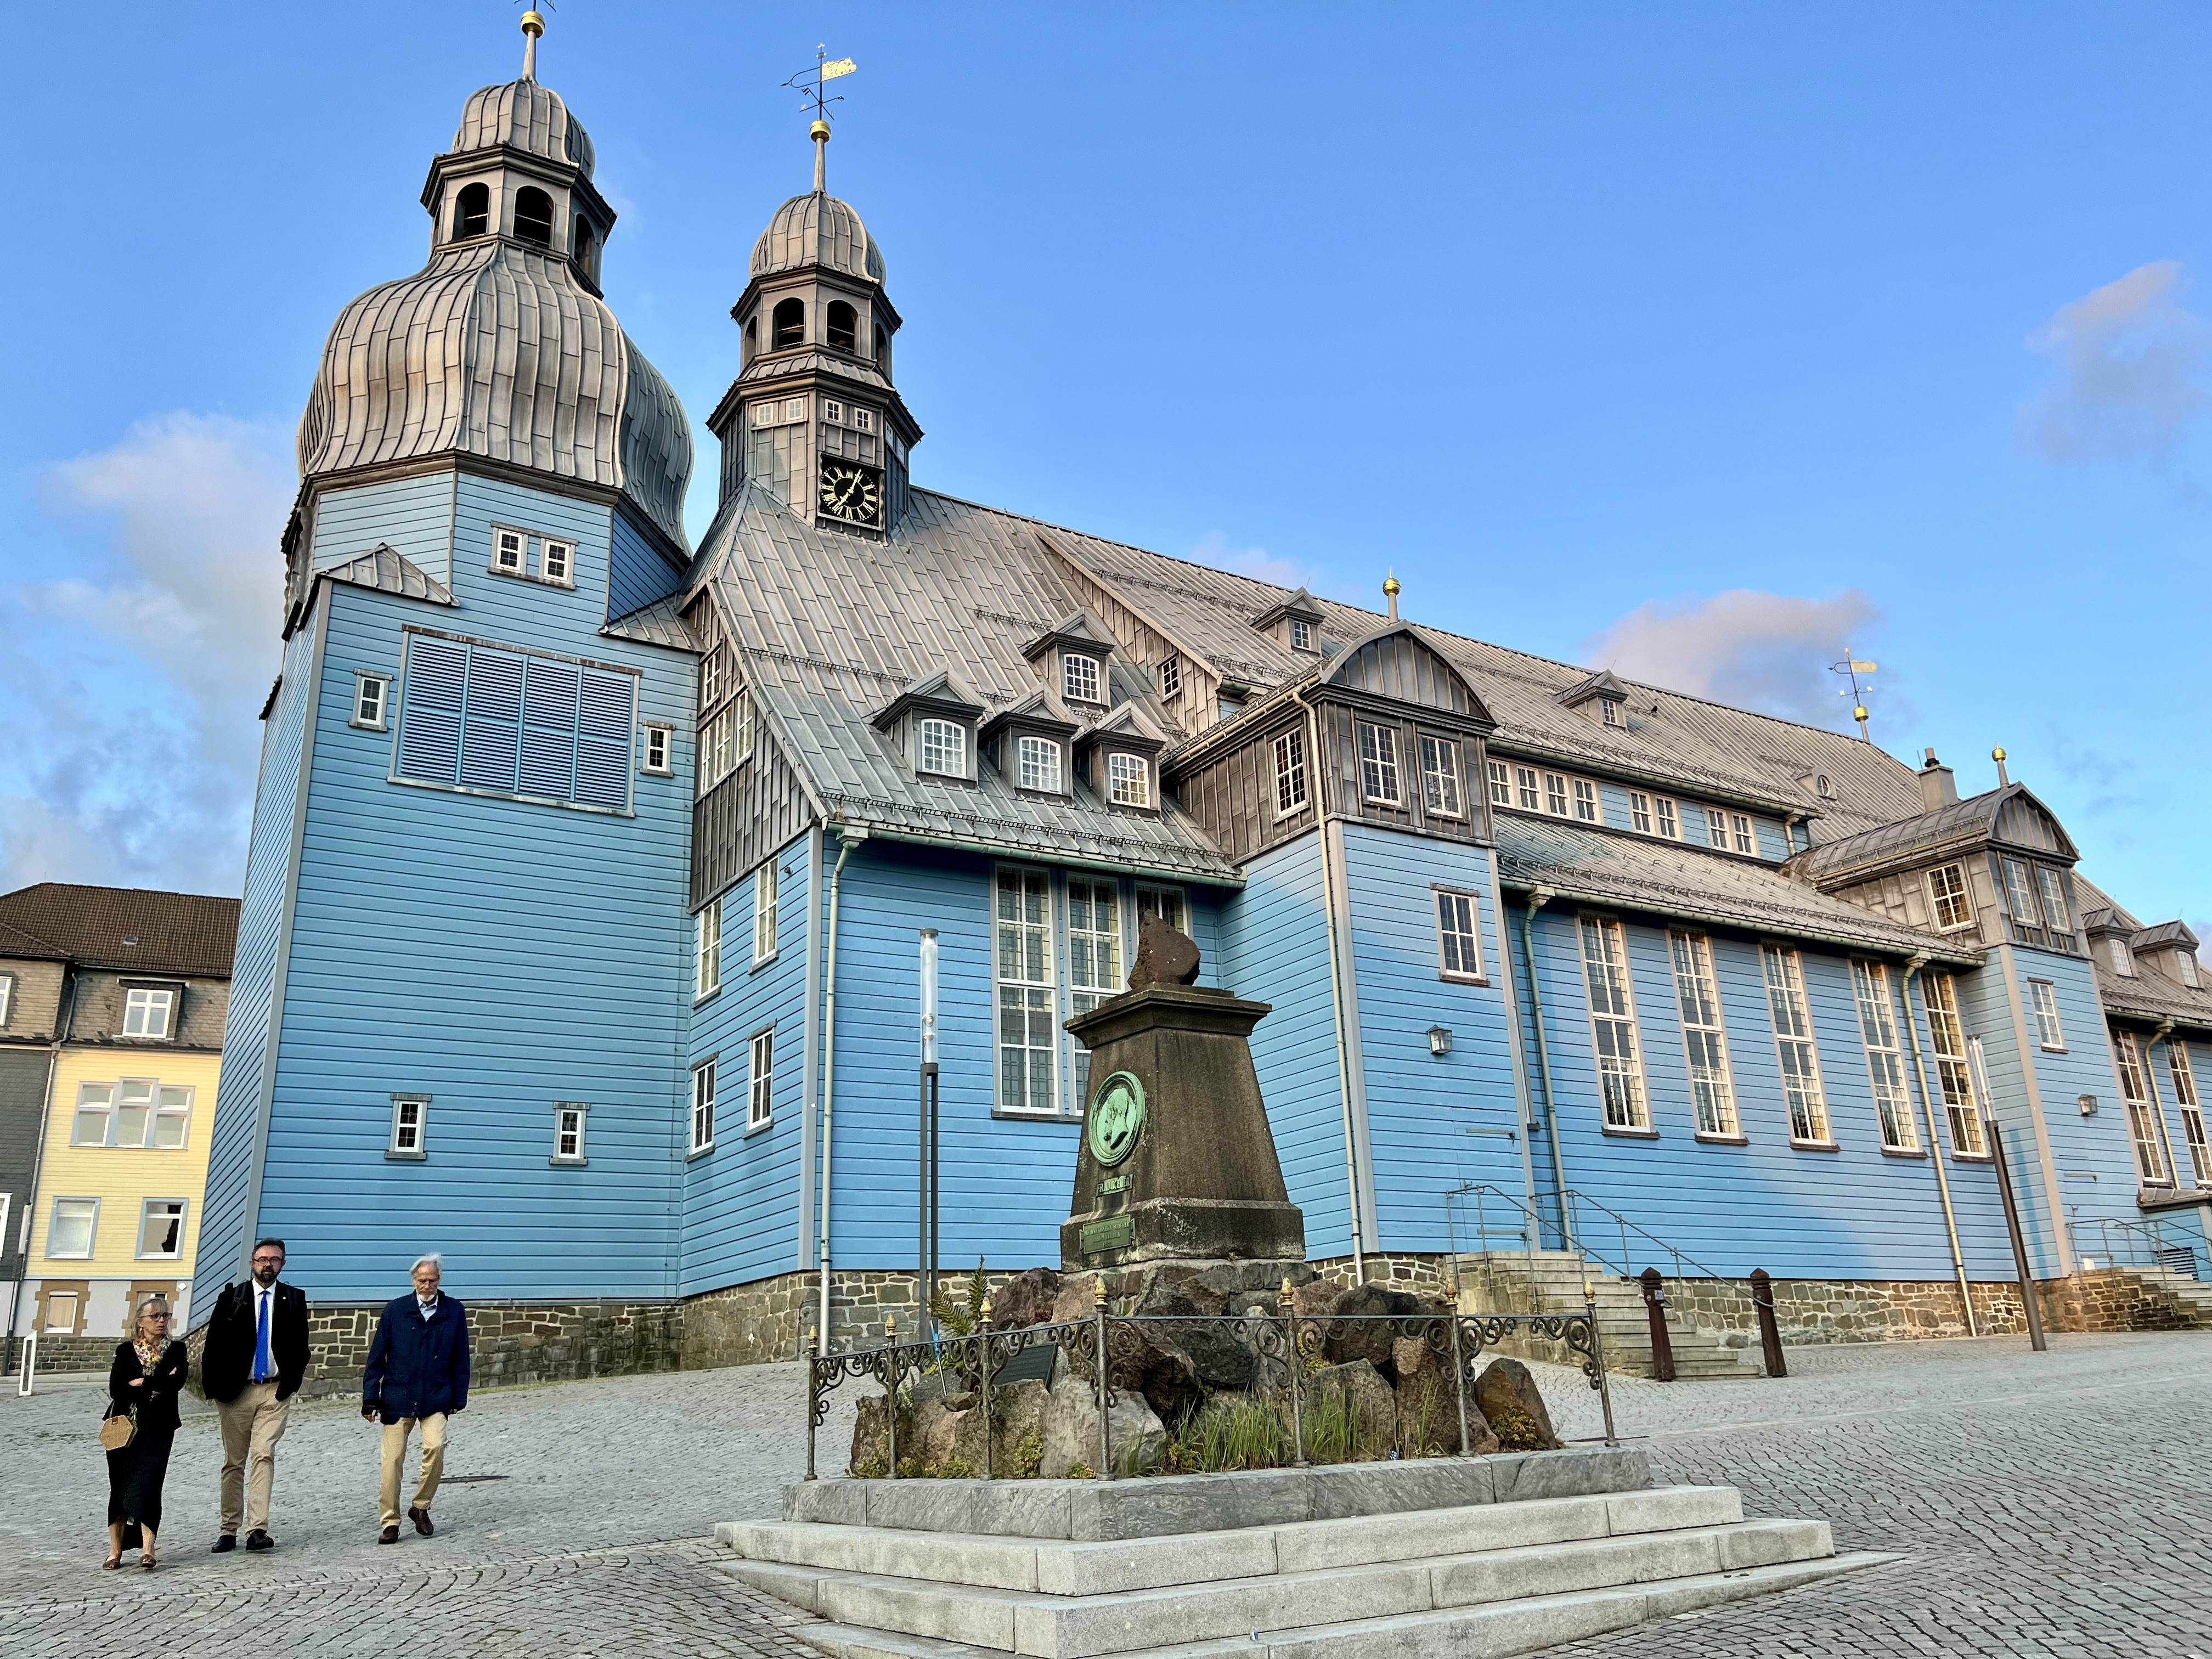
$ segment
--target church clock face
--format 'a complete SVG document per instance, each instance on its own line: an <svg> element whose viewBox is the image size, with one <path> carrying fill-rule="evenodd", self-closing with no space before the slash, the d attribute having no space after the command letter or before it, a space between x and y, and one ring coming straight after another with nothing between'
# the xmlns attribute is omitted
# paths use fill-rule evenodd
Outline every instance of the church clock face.
<svg viewBox="0 0 2212 1659"><path fill-rule="evenodd" d="M879 468L823 455L820 464L819 504L823 514L848 522L879 528L883 521L883 473Z"/></svg>

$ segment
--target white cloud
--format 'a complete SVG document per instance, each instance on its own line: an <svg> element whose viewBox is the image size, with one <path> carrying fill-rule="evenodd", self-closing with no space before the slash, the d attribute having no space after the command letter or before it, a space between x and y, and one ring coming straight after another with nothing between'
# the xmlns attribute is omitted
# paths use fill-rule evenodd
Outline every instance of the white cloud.
<svg viewBox="0 0 2212 1659"><path fill-rule="evenodd" d="M0 890L43 879L71 879L236 892L259 754L258 710L277 661L283 573L278 542L294 489L287 433L272 424L178 413L140 423L112 448L49 466L40 478L40 503L61 532L89 520L105 532L61 580L21 581L0 590L0 624L20 646L0 662L0 696L16 713L0 746Z"/></svg>
<svg viewBox="0 0 2212 1659"><path fill-rule="evenodd" d="M1849 715L1829 665L1843 659L1848 647L1863 651L1881 610L1863 591L1849 589L1820 599L1748 589L1645 602L1582 643L1582 660L1591 667L1609 667L1626 678L1825 726L1834 726Z"/></svg>
<svg viewBox="0 0 2212 1659"><path fill-rule="evenodd" d="M2171 464L2189 430L2212 404L2203 380L2209 355L2212 356L2212 328L2178 303L2183 269L2177 260L2148 263L2061 307L2027 339L2030 349L2052 360L2057 377L2019 410L2017 431L2032 452L2053 465L2135 460L2161 467Z"/></svg>

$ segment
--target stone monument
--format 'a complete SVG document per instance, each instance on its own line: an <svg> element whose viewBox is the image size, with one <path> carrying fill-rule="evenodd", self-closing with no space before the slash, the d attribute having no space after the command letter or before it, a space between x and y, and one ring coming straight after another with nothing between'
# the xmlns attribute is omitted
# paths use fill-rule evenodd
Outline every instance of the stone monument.
<svg viewBox="0 0 2212 1659"><path fill-rule="evenodd" d="M1194 940L1155 917L1144 924L1127 991L1065 1023L1091 1052L1091 1090L1069 1220L1061 1228L1063 1268L1071 1271L1142 1267L1163 1261L1304 1262L1303 1212L1290 1202L1249 1050L1249 1035L1271 1006L1194 984L1200 959Z"/></svg>

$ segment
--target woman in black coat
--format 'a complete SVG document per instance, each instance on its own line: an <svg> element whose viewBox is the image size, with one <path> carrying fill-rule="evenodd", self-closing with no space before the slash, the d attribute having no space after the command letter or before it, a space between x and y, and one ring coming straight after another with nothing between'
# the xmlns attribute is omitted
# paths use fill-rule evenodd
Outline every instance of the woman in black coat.
<svg viewBox="0 0 2212 1659"><path fill-rule="evenodd" d="M162 1490L173 1439L179 1425L178 1398L190 1370L185 1343L169 1340L170 1310L161 1299L152 1297L139 1303L133 1319L133 1339L118 1345L110 1377L110 1401L106 1418L136 1415L137 1428L129 1445L106 1453L111 1486L107 1515L110 1549L104 1568L118 1569L128 1534L137 1533L141 1553L138 1567L148 1571L156 1567L156 1536L161 1518Z"/></svg>

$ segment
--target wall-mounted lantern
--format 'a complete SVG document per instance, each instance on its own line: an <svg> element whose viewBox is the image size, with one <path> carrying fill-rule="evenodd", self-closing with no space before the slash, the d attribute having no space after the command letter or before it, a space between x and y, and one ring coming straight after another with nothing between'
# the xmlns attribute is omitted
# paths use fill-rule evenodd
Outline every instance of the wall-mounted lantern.
<svg viewBox="0 0 2212 1659"><path fill-rule="evenodd" d="M2097 1096L2091 1094L2083 1094L2078 1097L2078 1105L2081 1115L2086 1117L2095 1115L2098 1110L2099 1103Z"/></svg>
<svg viewBox="0 0 2212 1659"><path fill-rule="evenodd" d="M1431 1054L1437 1057L1444 1057L1452 1051L1452 1033L1449 1030L1438 1026L1431 1026L1426 1033Z"/></svg>

